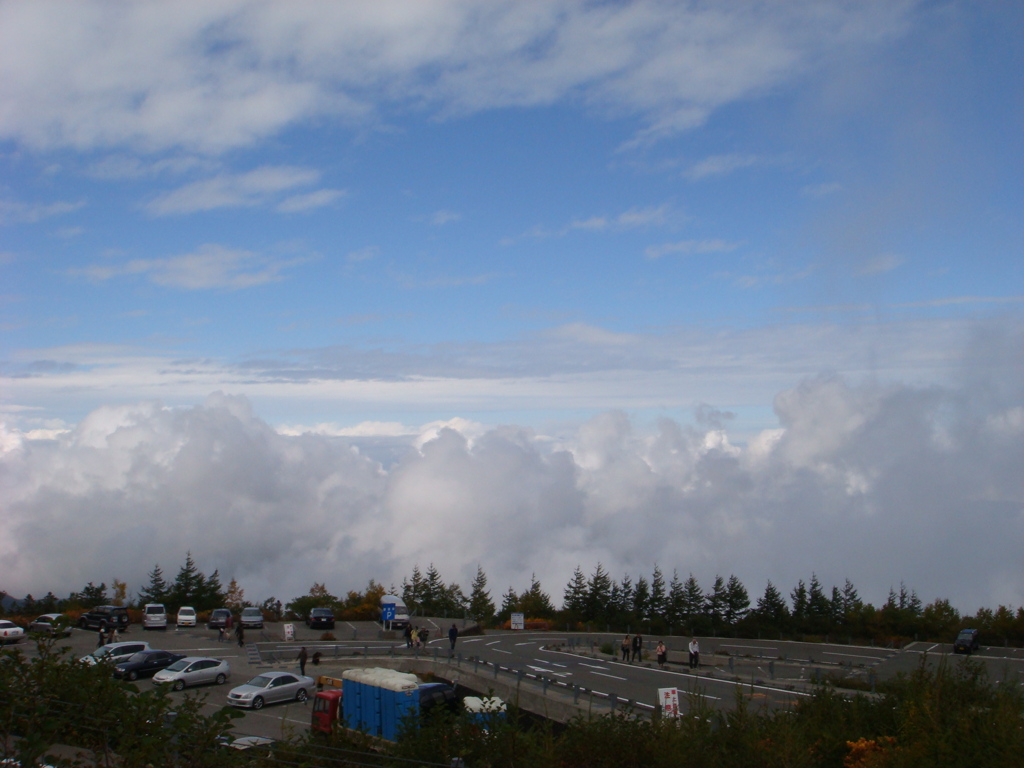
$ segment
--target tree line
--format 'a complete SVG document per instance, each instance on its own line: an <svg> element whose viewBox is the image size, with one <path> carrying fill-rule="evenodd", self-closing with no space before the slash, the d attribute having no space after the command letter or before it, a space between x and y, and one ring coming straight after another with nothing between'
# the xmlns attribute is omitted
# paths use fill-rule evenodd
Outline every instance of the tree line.
<svg viewBox="0 0 1024 768"><path fill-rule="evenodd" d="M304 619L313 606L331 607L339 619L375 620L380 597L386 593L400 594L412 612L419 616L469 617L486 626L507 622L512 613L523 613L527 619L601 630L643 629L650 634L679 634L784 637L823 637L891 642L905 637L948 641L964 625L982 630L988 643L1024 645L1024 608L981 608L975 615L962 615L948 600L938 599L925 606L914 590L901 583L880 607L864 601L852 581L826 589L814 572L785 594L769 580L762 594L752 602L748 590L736 576L717 576L705 588L692 573L683 579L675 569L669 578L656 563L650 576L613 578L600 562L587 575L579 565L564 588L559 608L534 574L521 592L510 585L496 604L491 595L485 570L479 564L467 594L458 583L447 583L432 562L424 573L417 564L399 587L387 589L371 578L364 591L350 590L342 596L334 595L324 583L315 583L308 594L295 597L285 604L272 596L258 603L250 602L234 578L224 587L217 570L206 576L198 567L189 552L173 580L166 579L158 563L148 574L148 581L133 601L124 582L114 579L111 586L91 583L61 600L51 593L39 600L28 594L16 611L21 614L84 610L106 603L138 608L149 602L165 604L172 611L185 604L201 612L224 606L236 611L255 604L270 618Z"/></svg>

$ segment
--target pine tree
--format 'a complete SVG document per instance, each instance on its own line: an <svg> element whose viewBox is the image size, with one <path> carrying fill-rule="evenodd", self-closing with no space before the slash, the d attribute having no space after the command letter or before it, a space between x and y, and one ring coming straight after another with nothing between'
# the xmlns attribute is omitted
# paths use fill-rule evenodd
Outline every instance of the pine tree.
<svg viewBox="0 0 1024 768"><path fill-rule="evenodd" d="M809 586L807 604L807 618L812 631L821 633L827 631L831 623L831 605L823 590L822 586L815 573L813 573Z"/></svg>
<svg viewBox="0 0 1024 768"><path fill-rule="evenodd" d="M147 603L165 603L168 597L169 589L167 582L163 578L161 569L157 563L149 574L149 584L139 592L138 601L139 605L143 605Z"/></svg>
<svg viewBox="0 0 1024 768"><path fill-rule="evenodd" d="M651 582L651 589L649 610L651 617L664 617L666 611L667 603L666 586L664 577L658 565L655 564Z"/></svg>
<svg viewBox="0 0 1024 768"><path fill-rule="evenodd" d="M646 620L650 618L650 587L645 577L639 577L633 593L633 599L631 609L632 614L638 622Z"/></svg>
<svg viewBox="0 0 1024 768"><path fill-rule="evenodd" d="M704 606L704 595L698 582L691 572L683 587L682 614L684 622L691 624L699 617L703 614Z"/></svg>
<svg viewBox="0 0 1024 768"><path fill-rule="evenodd" d="M495 607L487 590L487 578L481 566L478 564L477 573L472 584L471 594L469 600L469 613L476 621L482 624L489 623L495 613Z"/></svg>
<svg viewBox="0 0 1024 768"><path fill-rule="evenodd" d="M749 610L749 596L745 587L735 575L730 575L725 590L724 620L728 626L733 627L745 618Z"/></svg>
<svg viewBox="0 0 1024 768"><path fill-rule="evenodd" d="M205 578L198 569L189 551L187 552L185 563L180 569L170 589L167 601L176 608L185 605L194 606L197 597L201 597L200 591Z"/></svg>
<svg viewBox="0 0 1024 768"><path fill-rule="evenodd" d="M633 605L635 590L630 576L626 573L617 585L613 583L611 592L609 596L609 615L615 617L622 617L627 621L631 620L633 612Z"/></svg>
<svg viewBox="0 0 1024 768"><path fill-rule="evenodd" d="M219 570L215 570L209 577L205 578L200 586L199 595L196 599L194 607L199 611L211 610L224 605L225 596L224 589L219 576Z"/></svg>
<svg viewBox="0 0 1024 768"><path fill-rule="evenodd" d="M678 572L674 570L667 597L666 612L666 618L669 625L673 627L679 626L684 622L685 612L685 597L682 583L678 576Z"/></svg>
<svg viewBox="0 0 1024 768"><path fill-rule="evenodd" d="M526 618L549 618L554 615L555 610L549 596L543 590L534 573L531 578L531 586L527 591L520 595L518 599L519 609L524 613Z"/></svg>
<svg viewBox="0 0 1024 768"><path fill-rule="evenodd" d="M424 581L417 563L413 569L411 579L408 581L403 580L402 595L404 602L410 611L419 611L424 594Z"/></svg>
<svg viewBox="0 0 1024 768"><path fill-rule="evenodd" d="M433 616L440 615L441 611L441 601L445 592L446 587L444 582L441 578L438 570L435 565L431 562L426 575L421 602L422 615L427 616Z"/></svg>
<svg viewBox="0 0 1024 768"><path fill-rule="evenodd" d="M590 620L599 620L608 617L609 601L611 593L611 579L604 569L602 564L598 563L593 574L588 582L586 602L585 619Z"/></svg>
<svg viewBox="0 0 1024 768"><path fill-rule="evenodd" d="M503 595L502 604L497 617L500 622L509 621L512 612L518 612L519 606L519 599L513 587L509 586L508 591Z"/></svg>
<svg viewBox="0 0 1024 768"><path fill-rule="evenodd" d="M572 578L566 586L563 598L563 609L576 617L582 616L586 608L587 592L588 588L586 578L580 566L577 565Z"/></svg>
<svg viewBox="0 0 1024 768"><path fill-rule="evenodd" d="M721 624L724 618L726 606L726 594L725 581L720 575L716 575L711 591L706 595L704 611L706 616L711 620L713 626L717 626Z"/></svg>
<svg viewBox="0 0 1024 768"><path fill-rule="evenodd" d="M791 614L794 626L797 630L804 630L806 624L808 613L808 597L806 585L801 578L791 594L792 606Z"/></svg>
<svg viewBox="0 0 1024 768"><path fill-rule="evenodd" d="M789 618L789 609L783 596L769 579L766 586L763 596L758 600L755 612L759 620L779 630L784 628Z"/></svg>

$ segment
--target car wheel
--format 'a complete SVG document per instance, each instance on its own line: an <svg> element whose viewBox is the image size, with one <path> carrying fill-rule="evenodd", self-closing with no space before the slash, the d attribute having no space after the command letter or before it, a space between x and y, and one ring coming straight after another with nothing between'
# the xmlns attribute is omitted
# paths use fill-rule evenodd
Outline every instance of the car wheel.
<svg viewBox="0 0 1024 768"><path fill-rule="evenodd" d="M215 683L220 686L226 682L226 677L222 672L216 676Z"/></svg>
<svg viewBox="0 0 1024 768"><path fill-rule="evenodd" d="M253 710L260 710L264 705L264 700L262 696L258 696L253 699L252 706Z"/></svg>
<svg viewBox="0 0 1024 768"><path fill-rule="evenodd" d="M297 692L295 697L296 701L301 702L305 702L308 697L308 693L306 689L300 688Z"/></svg>
<svg viewBox="0 0 1024 768"><path fill-rule="evenodd" d="M133 681L137 680L138 676L137 672L133 670L129 672L127 676L129 681Z"/></svg>
<svg viewBox="0 0 1024 768"><path fill-rule="evenodd" d="M185 685L184 680L179 679L174 682L172 688L176 691L180 691L184 689Z"/></svg>

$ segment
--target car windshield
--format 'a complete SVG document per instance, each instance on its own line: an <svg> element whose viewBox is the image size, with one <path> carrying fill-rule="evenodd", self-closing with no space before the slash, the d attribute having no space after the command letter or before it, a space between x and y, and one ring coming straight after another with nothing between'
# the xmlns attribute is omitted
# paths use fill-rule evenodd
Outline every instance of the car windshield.
<svg viewBox="0 0 1024 768"><path fill-rule="evenodd" d="M974 632L971 630L962 630L957 640L967 640L972 639Z"/></svg>
<svg viewBox="0 0 1024 768"><path fill-rule="evenodd" d="M262 688L268 687L272 683L273 678L261 675L254 678L247 683L247 685Z"/></svg>
<svg viewBox="0 0 1024 768"><path fill-rule="evenodd" d="M183 659L174 663L167 668L168 671L173 672L183 671L188 667L191 662Z"/></svg>

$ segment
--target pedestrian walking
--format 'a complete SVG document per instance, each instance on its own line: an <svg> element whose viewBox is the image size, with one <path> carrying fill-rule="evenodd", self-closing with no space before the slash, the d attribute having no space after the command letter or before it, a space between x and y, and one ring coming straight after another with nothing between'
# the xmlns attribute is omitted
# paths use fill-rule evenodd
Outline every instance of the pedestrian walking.
<svg viewBox="0 0 1024 768"><path fill-rule="evenodd" d="M621 643L621 648L620 646L622 661L628 663L631 646L631 638L629 634L626 634Z"/></svg>
<svg viewBox="0 0 1024 768"><path fill-rule="evenodd" d="M448 636L450 643L450 647L452 651L454 651L459 634L457 627L455 623L453 623L448 632Z"/></svg>
<svg viewBox="0 0 1024 768"><path fill-rule="evenodd" d="M660 669L665 669L667 657L667 649L663 641L659 640L656 648L657 662Z"/></svg>
<svg viewBox="0 0 1024 768"><path fill-rule="evenodd" d="M306 647L302 647L298 655L299 666L301 675L305 675L305 668L308 658Z"/></svg>
<svg viewBox="0 0 1024 768"><path fill-rule="evenodd" d="M642 656L643 640L641 635L638 633L633 637L632 644L632 657L631 661L642 661Z"/></svg>
<svg viewBox="0 0 1024 768"><path fill-rule="evenodd" d="M699 643L695 637L691 639L688 647L689 651L689 669L699 669Z"/></svg>
<svg viewBox="0 0 1024 768"><path fill-rule="evenodd" d="M418 649L420 646L419 630L414 626L411 631L411 639L413 647Z"/></svg>
<svg viewBox="0 0 1024 768"><path fill-rule="evenodd" d="M407 623L403 631L403 636L405 639L407 649L408 648L412 648L413 643L412 636L412 625Z"/></svg>
<svg viewBox="0 0 1024 768"><path fill-rule="evenodd" d="M244 628L240 621L236 626L235 631L239 648L240 647L244 647Z"/></svg>
<svg viewBox="0 0 1024 768"><path fill-rule="evenodd" d="M218 628L218 642L223 643L226 638L226 629L223 625Z"/></svg>
<svg viewBox="0 0 1024 768"><path fill-rule="evenodd" d="M98 629L98 637L97 648L102 648L106 644L105 633L104 629L101 625Z"/></svg>

